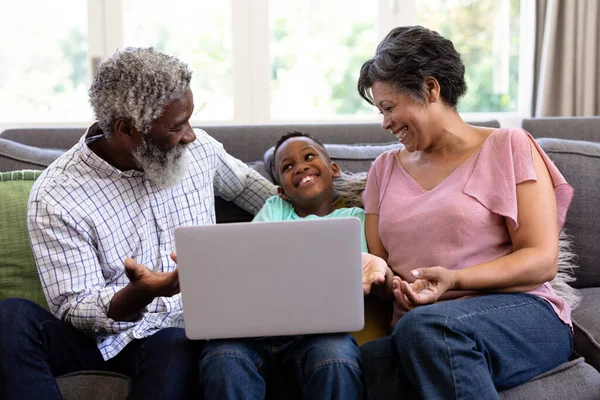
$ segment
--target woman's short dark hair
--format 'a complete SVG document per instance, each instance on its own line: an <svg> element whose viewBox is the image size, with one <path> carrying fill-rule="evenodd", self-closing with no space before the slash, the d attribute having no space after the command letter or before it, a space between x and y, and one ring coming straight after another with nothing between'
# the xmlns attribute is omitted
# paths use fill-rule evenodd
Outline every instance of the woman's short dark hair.
<svg viewBox="0 0 600 400"><path fill-rule="evenodd" d="M465 68L459 53L455 49L451 41L443 37L436 32L420 26L407 26L394 28L381 42L378 46L374 57L364 63L361 69L358 84L358 92L365 100L374 105L374 101L370 90L374 82L379 81L394 85L400 92L408 95L414 100L421 102L425 101L426 90L423 84L426 78L433 77L439 82L442 100L448 105L456 108L459 98L465 94L467 87L464 77Z"/></svg>

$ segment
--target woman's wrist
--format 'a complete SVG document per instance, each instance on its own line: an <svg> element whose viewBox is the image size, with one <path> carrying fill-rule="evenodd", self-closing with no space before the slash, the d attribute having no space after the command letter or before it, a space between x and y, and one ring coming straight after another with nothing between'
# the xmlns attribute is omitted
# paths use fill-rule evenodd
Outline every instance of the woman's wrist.
<svg viewBox="0 0 600 400"><path fill-rule="evenodd" d="M460 272L464 270L449 270L451 273L451 282L450 289L448 290L458 291L463 290L462 287L461 280L462 274Z"/></svg>

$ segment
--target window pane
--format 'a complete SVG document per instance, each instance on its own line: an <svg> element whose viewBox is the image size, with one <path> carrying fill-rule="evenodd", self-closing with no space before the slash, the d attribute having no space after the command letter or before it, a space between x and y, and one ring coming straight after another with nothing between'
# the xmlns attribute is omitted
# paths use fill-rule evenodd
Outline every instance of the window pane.
<svg viewBox="0 0 600 400"><path fill-rule="evenodd" d="M192 90L194 95L195 113L192 119L217 120L228 120L233 118L233 86L232 63L231 18L231 5L229 1L172 0L167 2L160 0L148 0L144 1L126 0L124 4L124 37L126 46L151 46L167 54L175 56L187 63L194 71L191 83Z"/></svg>
<svg viewBox="0 0 600 400"><path fill-rule="evenodd" d="M518 108L518 101L520 18L520 0L417 0L417 17L418 23L436 31L453 42L456 49L461 55L466 68L466 79L469 88L466 95L459 103L459 112L516 112Z"/></svg>
<svg viewBox="0 0 600 400"><path fill-rule="evenodd" d="M0 122L67 122L92 120L92 112L88 102L87 91L90 85L88 53L87 8L85 0L68 0L46 1L13 1L8 5L3 6L0 15L0 103Z"/></svg>
<svg viewBox="0 0 600 400"><path fill-rule="evenodd" d="M344 116L373 115L373 109L357 94L356 85L361 65L374 54L376 43L376 22L377 0L272 0L270 4L269 14L271 79L270 110L272 119L333 119Z"/></svg>

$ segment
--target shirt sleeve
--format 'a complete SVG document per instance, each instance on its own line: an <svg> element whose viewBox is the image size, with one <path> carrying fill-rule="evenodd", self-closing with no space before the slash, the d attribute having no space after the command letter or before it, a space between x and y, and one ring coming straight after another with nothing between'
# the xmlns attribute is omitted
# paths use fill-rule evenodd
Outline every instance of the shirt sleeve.
<svg viewBox="0 0 600 400"><path fill-rule="evenodd" d="M80 218L73 218L64 210L60 210L36 199L28 204L28 225L32 249L38 270L42 287L50 310L53 315L81 330L90 332L94 335L104 335L119 332L134 326L135 322L117 322L106 316L114 294L122 287L111 286L107 287L105 282L91 231L84 228Z"/></svg>
<svg viewBox="0 0 600 400"><path fill-rule="evenodd" d="M362 251L364 252L368 252L368 250L365 231L365 211L362 209L356 207L353 211L352 216L354 216L360 219L361 223L361 235Z"/></svg>
<svg viewBox="0 0 600 400"><path fill-rule="evenodd" d="M362 200L364 207L365 213L372 214L379 214L380 194L380 176L379 172L381 161L382 160L378 157L373 163L368 172L365 189L362 195Z"/></svg>
<svg viewBox="0 0 600 400"><path fill-rule="evenodd" d="M524 182L537 180L535 169L533 162L532 149L536 148L545 163L554 186L557 204L558 223L559 231L563 227L568 209L573 196L573 190L553 163L530 134L521 129L505 129L496 132L489 138L491 142L482 148L474 170L464 189L464 193L475 198L486 208L495 213L506 217L514 230L519 229L516 189L517 185Z"/></svg>
<svg viewBox="0 0 600 400"><path fill-rule="evenodd" d="M385 152L376 158L368 172L366 186L362 196L362 200L364 207L365 214L374 214L379 215L380 206L392 172L394 159L398 151L397 149Z"/></svg>
<svg viewBox="0 0 600 400"><path fill-rule="evenodd" d="M237 205L255 215L261 208L267 198L276 194L276 189L274 185L252 168L241 161L228 154L220 143L213 139L214 143L217 148L218 163L213 183L217 195L228 201L232 201Z"/></svg>
<svg viewBox="0 0 600 400"><path fill-rule="evenodd" d="M277 211L280 207L277 206L277 202L278 196L273 196L266 200L264 206L260 210L255 216L252 222L271 222L279 220L276 217Z"/></svg>

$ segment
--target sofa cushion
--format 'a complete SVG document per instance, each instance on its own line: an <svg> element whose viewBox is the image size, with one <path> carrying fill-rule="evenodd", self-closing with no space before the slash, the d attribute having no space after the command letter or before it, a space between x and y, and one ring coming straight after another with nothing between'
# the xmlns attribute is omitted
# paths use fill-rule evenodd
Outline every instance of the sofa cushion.
<svg viewBox="0 0 600 400"><path fill-rule="evenodd" d="M498 397L503 400L524 399L546 399L553 400L574 399L588 400L597 399L600 392L600 374L591 365L584 363L582 357L568 362L534 378L530 381L516 387L500 392ZM396 399L402 392L401 382L396 378L400 372L391 352L391 344L388 336L365 344L361 348L363 363L363 377L366 391L365 398L375 400Z"/></svg>
<svg viewBox="0 0 600 400"><path fill-rule="evenodd" d="M577 358L536 377L530 381L526 383L510 389L500 392L500 400L544 399L549 400L575 399L582 400L592 400L597 399L600 392L600 374L591 366L584 362L584 358Z"/></svg>
<svg viewBox="0 0 600 400"><path fill-rule="evenodd" d="M14 172L0 173L0 243L2 243L0 250L0 300L10 297L17 297L29 299L42 306L47 307L30 245L26 220L26 210L29 193L35 179L40 175L42 171L18 171Z"/></svg>
<svg viewBox="0 0 600 400"><path fill-rule="evenodd" d="M325 143L324 145L330 156L331 160L337 164L342 171L355 172L364 172L368 171L373 161L381 154L386 151L403 146L397 141L379 144L329 144ZM276 177L277 175L273 169L273 164L274 146L266 151L264 155L264 162L271 175L273 182L278 183Z"/></svg>
<svg viewBox="0 0 600 400"><path fill-rule="evenodd" d="M600 143L559 139L542 138L537 141L576 191L566 218L565 230L568 234L573 236L573 250L577 257L577 262L581 268L574 269L576 280L572 285L579 288L600 286L600 269L597 264L600 259L600 210L598 200L600 196Z"/></svg>
<svg viewBox="0 0 600 400"><path fill-rule="evenodd" d="M120 374L104 371L82 371L80 372L72 373L58 377L57 382L64 400L125 400L130 390L131 385L129 377Z"/></svg>
<svg viewBox="0 0 600 400"><path fill-rule="evenodd" d="M65 150L55 149L46 149L27 145L0 138L0 172L26 169L43 170L57 158L64 153Z"/></svg>
<svg viewBox="0 0 600 400"><path fill-rule="evenodd" d="M573 311L572 316L574 328L574 351L581 356L585 357L586 361L600 371L600 314L597 307L600 303L600 287L595 288L588 288L580 289L582 300L579 306Z"/></svg>

